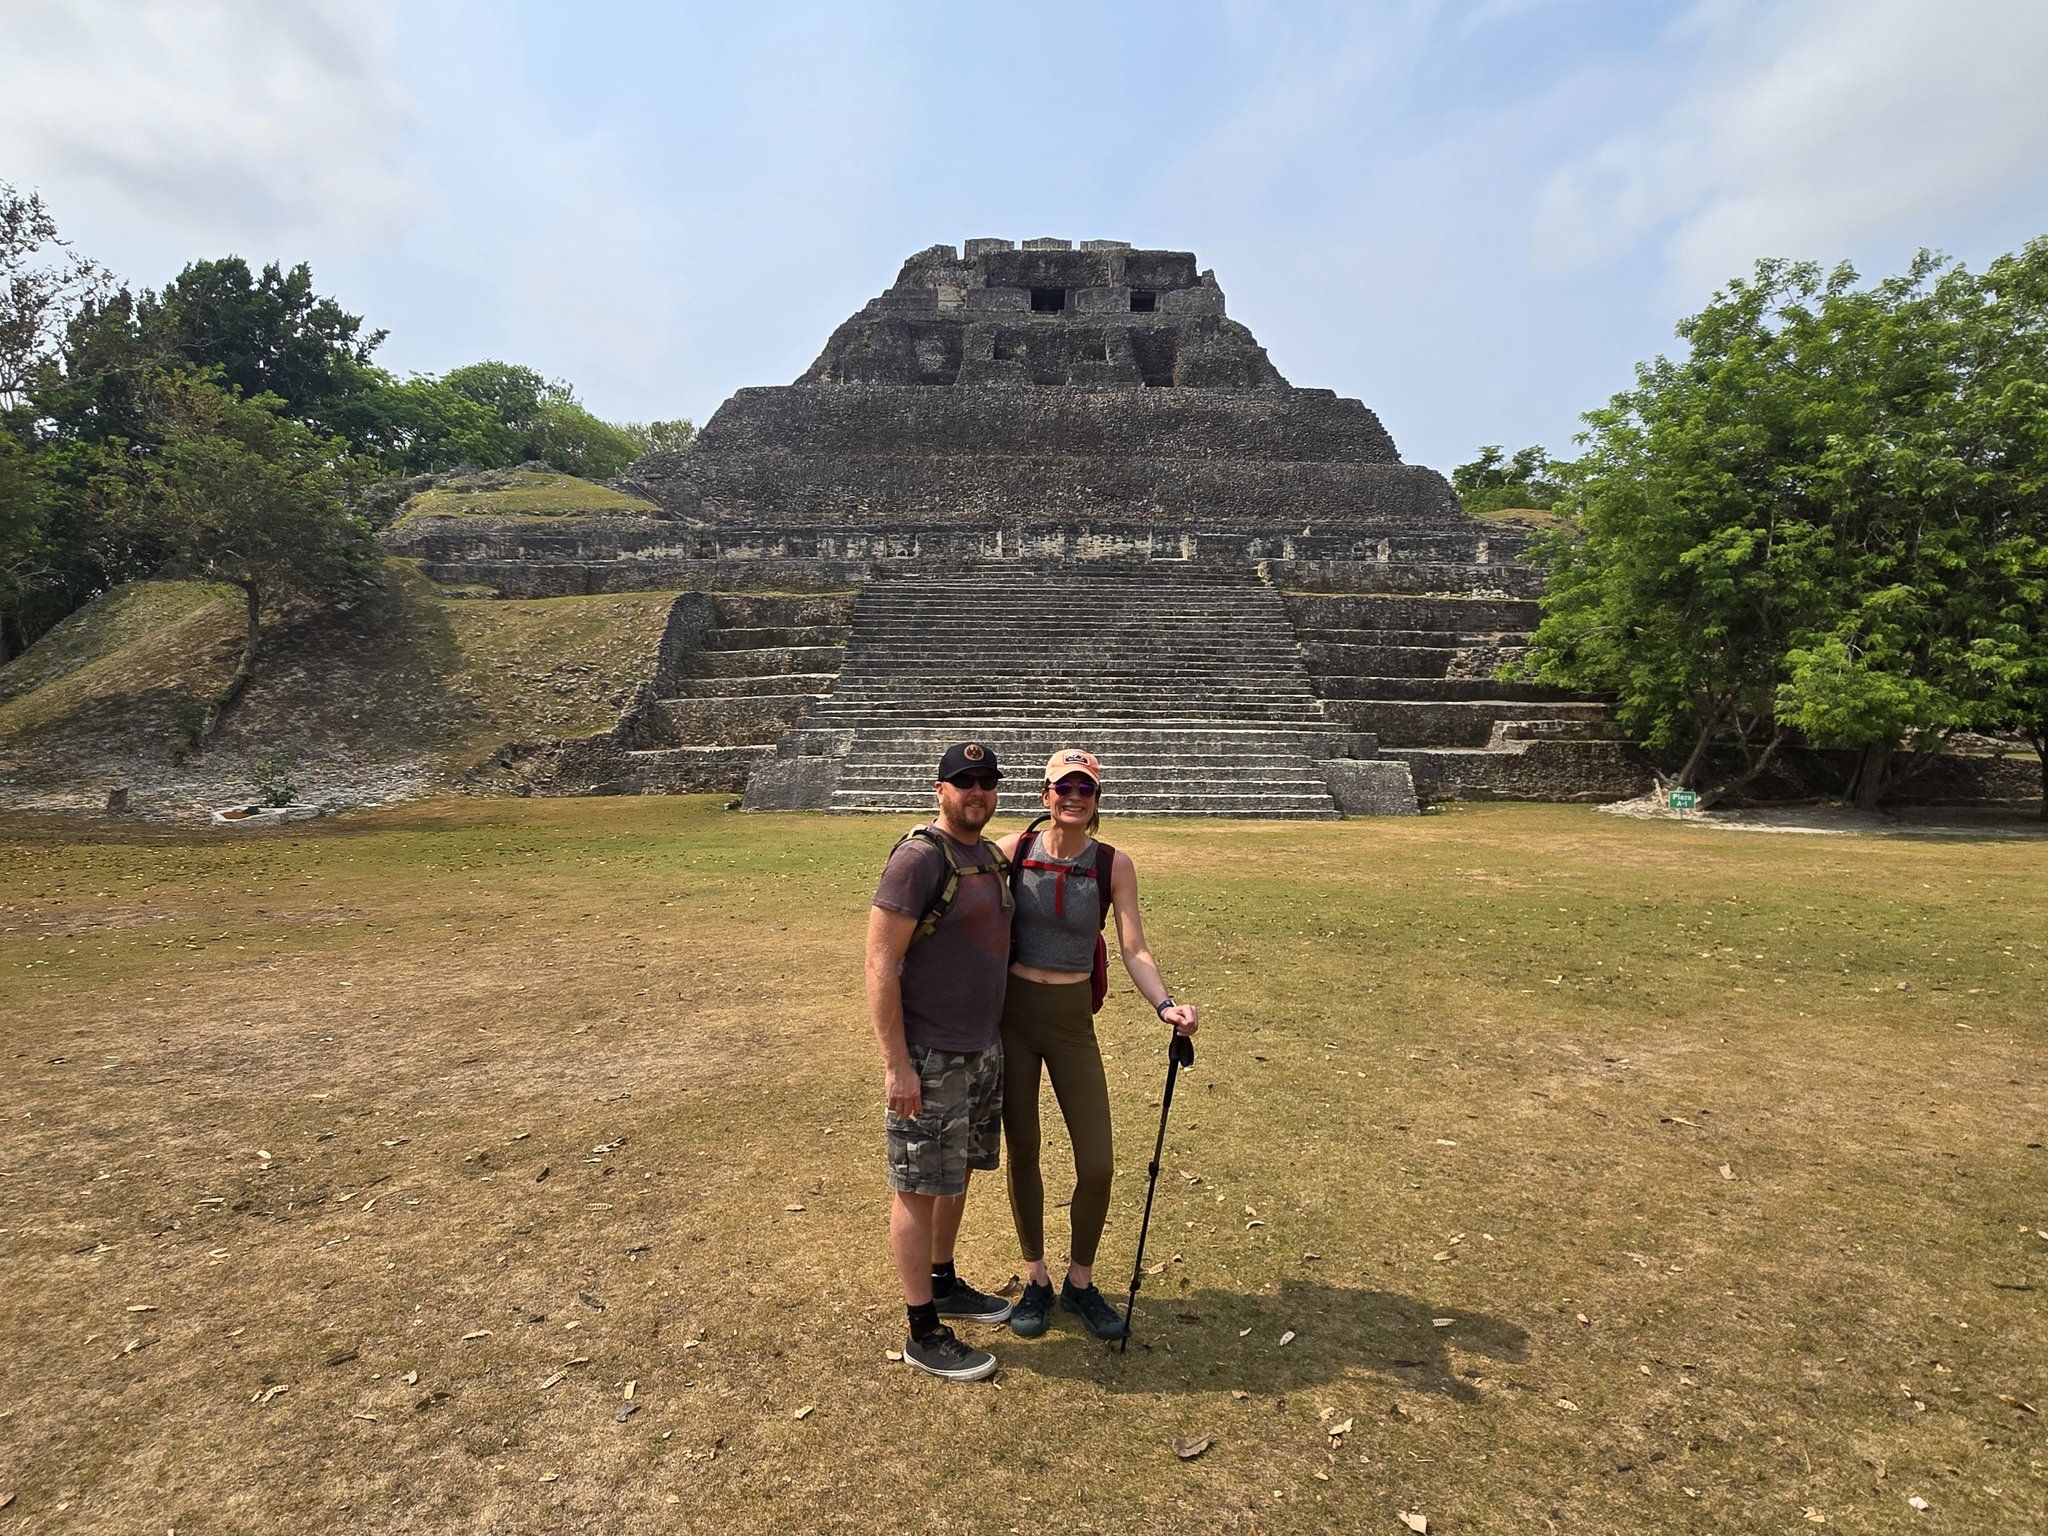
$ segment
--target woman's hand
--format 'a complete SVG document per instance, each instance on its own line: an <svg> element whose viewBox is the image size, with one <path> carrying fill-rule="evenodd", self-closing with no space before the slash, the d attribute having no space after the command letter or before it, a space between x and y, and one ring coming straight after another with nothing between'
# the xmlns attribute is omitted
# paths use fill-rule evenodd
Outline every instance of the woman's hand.
<svg viewBox="0 0 2048 1536"><path fill-rule="evenodd" d="M1159 1011L1159 1016L1174 1026L1176 1034L1184 1036L1193 1036L1199 1028L1199 1011L1194 1005L1177 1004Z"/></svg>

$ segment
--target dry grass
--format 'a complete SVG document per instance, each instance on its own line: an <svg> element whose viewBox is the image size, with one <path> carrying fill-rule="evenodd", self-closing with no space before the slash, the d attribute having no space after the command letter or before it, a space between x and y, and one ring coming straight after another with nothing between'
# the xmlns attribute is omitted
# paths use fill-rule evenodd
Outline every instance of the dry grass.
<svg viewBox="0 0 2048 1536"><path fill-rule="evenodd" d="M177 765L173 755L233 667L243 644L242 601L228 588L181 582L138 583L118 589L77 612L0 673L0 793L45 804L96 805L114 783L138 786L138 804L156 809L246 793L246 764L274 753L294 762L297 783L314 798L377 799L378 775L428 783L459 774L509 740L590 734L610 728L637 685L651 676L673 592L639 592L533 600L480 602L451 597L401 562L392 561L380 586L344 613L284 612L269 623L255 681L204 756Z"/></svg>
<svg viewBox="0 0 2048 1536"><path fill-rule="evenodd" d="M431 804L265 834L197 834L23 820L3 823L8 894L0 918L8 1092L0 1140L0 1531L1392 1531L1403 1509L1457 1532L2040 1531L2048 1495L2040 1409L2048 1412L2048 1101L2040 1076L2048 890L2040 844L1741 837L1548 807L1474 808L1408 822L1117 827L1147 877L1148 917L1170 978L1209 1011L1199 1066L1175 1103L1136 1346L1119 1358L1066 1327L1030 1344L1000 1334L994 1383L948 1386L883 1362L901 1327L882 1246L876 1063L858 996L861 914L893 826L872 820L722 815L703 799ZM1123 1168L1102 1275L1127 1274L1164 1057L1158 1028L1122 984L1102 1017ZM962 1269L989 1285L1015 1268L999 1189L971 1201ZM1167 1446L1175 1435L1213 1436L1206 1456L1181 1464Z"/></svg>

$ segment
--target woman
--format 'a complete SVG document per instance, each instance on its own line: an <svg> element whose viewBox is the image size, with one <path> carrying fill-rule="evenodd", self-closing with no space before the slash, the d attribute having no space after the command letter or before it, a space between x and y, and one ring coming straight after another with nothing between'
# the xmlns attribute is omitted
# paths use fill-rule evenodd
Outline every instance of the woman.
<svg viewBox="0 0 2048 1536"><path fill-rule="evenodd" d="M1092 753L1068 748L1051 756L1040 791L1050 821L1036 833L1015 833L1000 843L1016 884L1012 954L1001 1033L1004 1050L1004 1133L1009 1194L1027 1276L1009 1323L1020 1337L1043 1334L1055 1296L1044 1259L1044 1191L1039 1169L1039 1085L1042 1071L1050 1077L1073 1147L1077 1178L1071 1205L1070 1262L1057 1300L1098 1338L1116 1339L1126 1331L1121 1318L1093 1283L1092 1271L1113 1177L1112 1135L1105 1075L1093 1025L1091 976L1106 898L1115 912L1122 961L1138 991L1178 1033L1192 1035L1198 1027L1198 1010L1171 998L1144 937L1134 864L1122 851L1108 850L1109 891L1098 888L1102 860L1092 835L1099 825L1100 765Z"/></svg>

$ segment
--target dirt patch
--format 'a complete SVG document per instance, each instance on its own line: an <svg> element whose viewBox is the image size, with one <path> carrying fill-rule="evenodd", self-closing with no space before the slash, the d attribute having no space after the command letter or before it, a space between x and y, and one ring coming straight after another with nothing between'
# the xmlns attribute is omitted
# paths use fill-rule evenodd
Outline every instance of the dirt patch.
<svg viewBox="0 0 2048 1536"><path fill-rule="evenodd" d="M1599 806L1603 814L1646 820L1666 821L1721 830L1827 836L1899 837L2041 840L2048 837L2048 821L2005 811L1960 809L1918 810L1901 814L1865 812L1843 805L1818 804L1683 811L1671 809L1659 793Z"/></svg>

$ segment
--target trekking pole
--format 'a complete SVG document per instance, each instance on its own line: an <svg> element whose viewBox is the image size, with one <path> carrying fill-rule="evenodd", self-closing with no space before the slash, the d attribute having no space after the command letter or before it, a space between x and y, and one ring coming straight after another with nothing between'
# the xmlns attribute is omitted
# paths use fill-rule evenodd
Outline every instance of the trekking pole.
<svg viewBox="0 0 2048 1536"><path fill-rule="evenodd" d="M1168 1068L1162 1102L1162 1109L1154 1153L1148 1171L1149 1177L1147 1194L1124 1321L1124 1330L1119 1343L1119 1353L1127 1352L1131 1321L1139 1288L1142 1282L1142 1259L1159 1172L1165 1130L1172 1100L1177 1072L1183 1067L1192 1068L1196 1059L1192 1039L1176 1031L1171 1037Z"/></svg>

